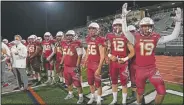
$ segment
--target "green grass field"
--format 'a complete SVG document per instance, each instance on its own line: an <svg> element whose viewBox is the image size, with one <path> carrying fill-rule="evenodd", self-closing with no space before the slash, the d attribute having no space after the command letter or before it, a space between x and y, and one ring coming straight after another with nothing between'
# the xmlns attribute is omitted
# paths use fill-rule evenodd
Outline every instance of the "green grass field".
<svg viewBox="0 0 184 105"><path fill-rule="evenodd" d="M74 88L73 92L75 96L75 98L66 101L64 98L67 94L67 93L66 89L62 88L57 85L53 85L55 86L47 86L36 88L34 89L36 93L40 96L47 105L72 105L76 104L77 100L78 100L77 89ZM33 103L29 96L25 93L21 92L16 92L18 93L13 93L2 95L2 105L16 104L21 105L28 105L33 104ZM165 98L163 102L164 105L170 104L171 105L183 105L183 97L167 93ZM174 84L166 83L166 89L169 89L184 93L183 92L183 86ZM149 82L146 86L145 93L146 95L154 91L154 88ZM104 99L103 104L105 105L109 104L112 100L112 94L109 95L102 98ZM121 89L118 93L118 104L121 104L122 99ZM83 89L84 95L86 95L90 93L90 91L89 87L84 87ZM82 69L83 81L87 81L86 76L86 71ZM127 100L127 103L130 103L136 100L134 99L132 100ZM130 97L131 91L131 89L130 88L128 94ZM85 102L89 101L88 100L85 96ZM102 84L103 86L106 84ZM83 104L85 105L85 103Z"/></svg>

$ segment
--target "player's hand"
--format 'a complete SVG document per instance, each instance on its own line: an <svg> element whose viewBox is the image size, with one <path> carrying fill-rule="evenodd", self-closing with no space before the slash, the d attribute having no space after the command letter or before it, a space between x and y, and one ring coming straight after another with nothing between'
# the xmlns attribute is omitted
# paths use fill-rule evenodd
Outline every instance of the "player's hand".
<svg viewBox="0 0 184 105"><path fill-rule="evenodd" d="M100 74L101 76L101 71L100 73L101 69L99 68L98 68L95 73L95 75L99 76Z"/></svg>
<svg viewBox="0 0 184 105"><path fill-rule="evenodd" d="M50 61L51 58L49 57L48 56L46 60L49 61Z"/></svg>
<svg viewBox="0 0 184 105"><path fill-rule="evenodd" d="M117 61L117 57L116 57L112 55L111 54L110 60L114 61L113 62Z"/></svg>
<svg viewBox="0 0 184 105"><path fill-rule="evenodd" d="M119 58L118 61L119 64L122 64L126 62L122 59L124 58Z"/></svg>
<svg viewBox="0 0 184 105"><path fill-rule="evenodd" d="M175 11L176 15L175 17L170 17L172 18L177 22L181 22L182 21L181 14L182 16L181 10L182 9L178 7Z"/></svg>
<svg viewBox="0 0 184 105"><path fill-rule="evenodd" d="M127 15L131 10L127 10L127 8L128 4L126 3L124 3L122 7L122 18L126 17Z"/></svg>
<svg viewBox="0 0 184 105"><path fill-rule="evenodd" d="M62 73L64 69L64 68L63 64L60 64L59 67L59 71L60 69Z"/></svg>
<svg viewBox="0 0 184 105"><path fill-rule="evenodd" d="M88 67L87 66L87 62L84 62L82 66L84 68Z"/></svg>

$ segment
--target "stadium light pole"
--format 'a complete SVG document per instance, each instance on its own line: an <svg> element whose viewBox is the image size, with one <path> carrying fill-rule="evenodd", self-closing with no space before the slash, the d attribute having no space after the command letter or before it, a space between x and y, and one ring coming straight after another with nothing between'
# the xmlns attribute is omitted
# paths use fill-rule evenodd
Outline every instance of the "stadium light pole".
<svg viewBox="0 0 184 105"><path fill-rule="evenodd" d="M47 6L46 8L46 31L48 31L48 27L47 18Z"/></svg>
<svg viewBox="0 0 184 105"><path fill-rule="evenodd" d="M45 21L46 25L46 31L48 31L48 8L50 4L51 6L52 2L49 1L53 1L51 0L47 0L45 0L49 2L47 2L46 3L46 17Z"/></svg>

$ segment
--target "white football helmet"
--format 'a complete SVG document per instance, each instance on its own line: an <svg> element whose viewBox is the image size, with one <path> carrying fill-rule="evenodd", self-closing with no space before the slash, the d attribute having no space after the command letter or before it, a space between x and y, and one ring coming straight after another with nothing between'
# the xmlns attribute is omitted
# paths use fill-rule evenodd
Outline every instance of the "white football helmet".
<svg viewBox="0 0 184 105"><path fill-rule="evenodd" d="M154 25L154 21L149 17L145 17L139 22L139 26L146 25Z"/></svg>
<svg viewBox="0 0 184 105"><path fill-rule="evenodd" d="M65 35L66 36L66 40L70 41L74 40L74 37L76 34L74 30L68 30Z"/></svg>
<svg viewBox="0 0 184 105"><path fill-rule="evenodd" d="M89 24L88 28L92 27L97 29L97 30L101 27L97 24L99 23L93 22L90 24Z"/></svg>
<svg viewBox="0 0 184 105"><path fill-rule="evenodd" d="M64 34L62 31L59 31L58 33L57 31L56 38L57 41L61 41L62 38L63 40Z"/></svg>
<svg viewBox="0 0 184 105"><path fill-rule="evenodd" d="M37 37L34 36L36 35L31 35L27 38L29 39L29 43L31 43L35 41L36 41Z"/></svg>
<svg viewBox="0 0 184 105"><path fill-rule="evenodd" d="M112 25L113 31L116 35L120 35L120 34L122 31L122 27L116 26L118 25L122 25L122 19L120 18L118 18L114 20Z"/></svg>
<svg viewBox="0 0 184 105"><path fill-rule="evenodd" d="M2 42L6 44L8 44L8 40L7 39L3 39Z"/></svg>
<svg viewBox="0 0 184 105"><path fill-rule="evenodd" d="M66 33L66 35L71 35L75 36L75 31L73 30L68 30Z"/></svg>
<svg viewBox="0 0 184 105"><path fill-rule="evenodd" d="M65 34L61 31L59 31L58 33L57 31L56 37L59 36L63 36Z"/></svg>
<svg viewBox="0 0 184 105"><path fill-rule="evenodd" d="M88 30L90 36L98 35L99 34L100 28L99 24L95 22L91 22L93 23L89 24L88 29L93 28L97 29L95 30Z"/></svg>
<svg viewBox="0 0 184 105"><path fill-rule="evenodd" d="M150 26L152 27L147 30L149 31L147 32L152 33L154 24L154 21L149 17L144 17L139 23L140 32L143 34L144 34L145 30L142 29L142 26Z"/></svg>
<svg viewBox="0 0 184 105"><path fill-rule="evenodd" d="M46 32L44 35L44 39L46 40L50 40L51 36L52 36L50 32Z"/></svg>
<svg viewBox="0 0 184 105"><path fill-rule="evenodd" d="M136 31L136 27L132 25L129 25L128 28L129 31Z"/></svg>
<svg viewBox="0 0 184 105"><path fill-rule="evenodd" d="M112 25L121 24L122 24L122 19L118 18L114 20Z"/></svg>
<svg viewBox="0 0 184 105"><path fill-rule="evenodd" d="M40 42L42 42L42 37L37 37L37 41Z"/></svg>
<svg viewBox="0 0 184 105"><path fill-rule="evenodd" d="M26 43L26 40L22 39L24 40L20 40L24 43Z"/></svg>

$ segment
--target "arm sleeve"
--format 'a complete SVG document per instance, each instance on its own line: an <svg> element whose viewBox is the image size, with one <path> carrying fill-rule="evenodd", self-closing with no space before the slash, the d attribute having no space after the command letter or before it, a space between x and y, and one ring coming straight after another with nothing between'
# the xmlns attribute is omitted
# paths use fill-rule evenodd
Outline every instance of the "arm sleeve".
<svg viewBox="0 0 184 105"><path fill-rule="evenodd" d="M123 17L122 20L122 30L125 36L129 41L131 43L134 45L135 43L135 39L134 35L130 32L129 31L127 25L126 17Z"/></svg>
<svg viewBox="0 0 184 105"><path fill-rule="evenodd" d="M173 40L176 39L179 35L181 27L181 22L176 22L175 25L175 27L171 35L163 36L162 35L160 39L159 39L157 44L162 44Z"/></svg>
<svg viewBox="0 0 184 105"><path fill-rule="evenodd" d="M83 48L80 47L76 48L76 50L78 55L82 55L83 53Z"/></svg>

